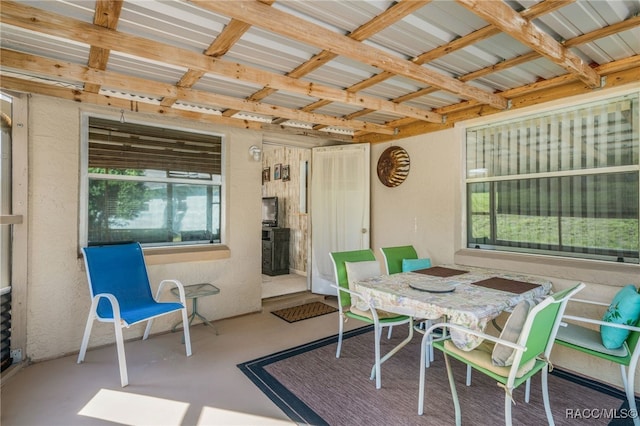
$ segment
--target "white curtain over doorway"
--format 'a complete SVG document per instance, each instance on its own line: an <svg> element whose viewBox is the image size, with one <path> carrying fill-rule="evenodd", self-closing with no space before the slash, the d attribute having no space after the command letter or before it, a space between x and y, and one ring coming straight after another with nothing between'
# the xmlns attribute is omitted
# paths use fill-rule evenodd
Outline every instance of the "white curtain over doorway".
<svg viewBox="0 0 640 426"><path fill-rule="evenodd" d="M328 253L335 251L343 251L369 248L370 242L370 148L369 143L315 148L312 155L311 196L312 258L311 262L312 278L312 292L320 294L336 294L336 290L329 286L334 283L334 270Z"/></svg>

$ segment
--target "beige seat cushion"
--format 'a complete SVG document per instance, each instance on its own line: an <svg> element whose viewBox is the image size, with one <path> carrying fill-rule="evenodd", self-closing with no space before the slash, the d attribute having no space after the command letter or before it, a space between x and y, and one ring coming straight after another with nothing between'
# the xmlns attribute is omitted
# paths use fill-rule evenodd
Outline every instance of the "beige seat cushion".
<svg viewBox="0 0 640 426"><path fill-rule="evenodd" d="M361 310L356 307L351 306L350 311L354 314L369 318L369 319L374 320L372 315L371 310ZM398 314L382 310L376 310L379 319L393 318L403 316Z"/></svg>
<svg viewBox="0 0 640 426"><path fill-rule="evenodd" d="M530 300L524 300L516 305L504 326L499 338L514 343L518 342L522 329L530 311L534 307L535 303ZM495 344L492 354L492 361L497 366L507 367L512 365L515 354L515 349L499 344Z"/></svg>
<svg viewBox="0 0 640 426"><path fill-rule="evenodd" d="M564 326L559 327L556 339L562 341L582 347L601 353L619 357L624 357L628 355L627 346L625 345L616 349L608 349L603 345L600 332L598 331L570 323L567 323L566 327Z"/></svg>
<svg viewBox="0 0 640 426"><path fill-rule="evenodd" d="M379 262L375 260L371 261L345 262L349 289L354 292L358 293L353 282L381 275L381 270ZM352 304L352 308L354 307L362 311L366 311L368 308L368 303L360 298L353 296L351 298Z"/></svg>
<svg viewBox="0 0 640 426"><path fill-rule="evenodd" d="M494 347L493 342L485 341L472 351L465 351L458 348L451 340L447 340L444 344L445 349L453 353L455 353L475 364L494 373L504 377L508 377L511 367L496 366L492 363L492 354ZM520 366L515 377L519 378L529 372L535 366L536 360L535 358Z"/></svg>

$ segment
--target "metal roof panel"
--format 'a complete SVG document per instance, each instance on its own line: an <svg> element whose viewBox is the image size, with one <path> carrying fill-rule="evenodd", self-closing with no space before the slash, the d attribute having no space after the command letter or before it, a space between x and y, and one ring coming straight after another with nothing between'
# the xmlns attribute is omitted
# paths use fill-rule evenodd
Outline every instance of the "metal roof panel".
<svg viewBox="0 0 640 426"><path fill-rule="evenodd" d="M261 28L257 14L250 20L256 25L245 28L227 25L234 19L221 8L219 13L212 12L198 3L179 0L125 0L123 4L116 31L147 39L148 46L160 43L178 48L173 59L181 57L182 51L203 53L222 33L232 42L221 60L247 65L249 78L243 82L244 75L191 74L184 78L188 66L170 65L158 57L145 58L146 52L127 54L115 50L110 53L106 71L174 85L179 82L194 89L244 100L264 88L252 81L274 82L267 87L280 87L260 102L295 109L303 108L319 100L300 91L290 92L278 77L291 73L324 49L316 45L317 39L304 42ZM350 45L342 45L353 57L337 56L301 77L302 81L341 90L357 85L382 72L384 62L373 66L371 46L399 60L386 74L387 78L371 86L362 85L361 94L385 100L405 98L429 86L422 78L396 75L392 71L408 60L467 36L489 25L485 20L454 1L431 1L399 20L379 25L378 32L362 42L360 50ZM498 71L491 68L498 64L531 52L529 46L506 34L500 33L458 50L454 49L421 66L425 69L443 76L442 88L407 101L404 105L426 110L454 105L474 95L452 81L480 70L492 70L476 80L461 82L469 88L478 88L489 94L568 74L567 67L542 57ZM577 0L538 17L533 21L536 26L560 42L596 32L610 25L634 18L640 11L640 0L599 1L595 0ZM288 0L258 7L271 7L345 36L397 4L391 0L316 1ZM90 46L38 32L36 27L28 30L0 23L0 44L3 48L86 66L91 54ZM570 52L589 63L602 64L640 55L640 25L630 29L570 47ZM18 4L24 4L60 15L60 20L73 19L83 23L93 23L96 4L95 0L34 1L18 0ZM347 116L368 107L376 111L356 118L381 124L401 117L375 104L352 104L328 102L315 112L337 117ZM39 71L29 71L3 69L3 75L11 74L30 81L68 83L64 77L38 75ZM539 0L503 0L518 13L540 4ZM195 108L218 114L226 106L196 105L185 100L179 108ZM258 114L241 114L242 119L265 121L269 118ZM324 44L325 49L340 50L339 41L331 40ZM627 60L623 65L626 74L638 65ZM313 123L300 123L295 124L309 128ZM16 13L30 13L15 6ZM313 94L321 97L322 86ZM110 93L110 87L103 87L103 93ZM95 38L97 34L89 33L87 39ZM133 92L133 98L145 95Z"/></svg>

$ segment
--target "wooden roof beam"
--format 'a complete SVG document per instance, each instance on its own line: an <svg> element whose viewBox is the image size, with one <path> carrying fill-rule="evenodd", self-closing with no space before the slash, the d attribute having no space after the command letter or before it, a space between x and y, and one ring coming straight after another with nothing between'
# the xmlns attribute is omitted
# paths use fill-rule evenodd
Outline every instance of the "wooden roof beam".
<svg viewBox="0 0 640 426"><path fill-rule="evenodd" d="M473 99L501 109L506 109L508 105L508 100L499 95L490 93L428 69L374 47L368 46L318 25L297 17L264 5L257 1L219 2L204 0L190 0L191 2L211 11L232 17L266 29L270 31L332 52L420 82L432 85L466 99Z"/></svg>
<svg viewBox="0 0 640 426"><path fill-rule="evenodd" d="M368 38L417 10L433 0L415 1L417 0L402 0L395 3L383 12L359 27L346 36L358 41L362 41ZM313 71L337 57L339 55L323 49L322 51L289 72L286 75L293 78L299 78ZM248 99L253 100L261 100L278 90L272 88L264 88L251 95ZM231 110L222 113L227 116L232 116L235 112Z"/></svg>
<svg viewBox="0 0 640 426"><path fill-rule="evenodd" d="M0 9L0 17L3 23L34 31L93 45L181 67L185 67L240 80L320 99L325 99L335 102L383 111L402 116L409 116L420 120L439 123L443 120L441 115L433 112L395 103L371 96L350 93L343 90L304 81L240 64L214 58L184 49L114 30L109 30L71 18L11 1L4 0ZM258 3L269 9L271 7ZM229 4L236 2L223 2Z"/></svg>
<svg viewBox="0 0 640 426"><path fill-rule="evenodd" d="M576 37L565 41L563 45L567 48L590 42L600 38L628 30L640 25L640 14L625 20L591 32ZM533 51L514 58L474 71L459 77L460 80L465 82L473 80L489 74L507 69L541 57L540 53ZM437 90L431 88L425 88L392 100L395 102L402 102L432 93Z"/></svg>
<svg viewBox="0 0 640 426"><path fill-rule="evenodd" d="M471 45L479 41L490 37L499 34L500 30L492 25L487 26L452 41L415 57L411 61L420 65L437 59L451 53ZM569 4L575 2L575 0L544 0L521 12L521 16L528 19L533 19L556 10ZM347 91L356 92L371 87L388 79L394 77L395 74L383 70L382 72L357 83L346 89ZM412 93L407 94L394 99L393 102L401 103L439 90L438 88L429 86ZM460 81L469 81L464 79L459 78Z"/></svg>
<svg viewBox="0 0 640 426"><path fill-rule="evenodd" d="M500 111L475 102L464 102L440 108L437 111L447 115L447 123L439 125L431 123L425 125L414 120L400 119L386 124L399 128L399 134L392 136L385 136L360 132L354 135L354 142L381 142L413 136L443 129L452 126L457 122L493 114ZM554 78L507 90L505 94L512 100L512 107L516 109L577 95L592 90L582 82L578 81L574 75L566 74ZM637 82L640 74L640 55L637 55L599 66L595 69L602 75L606 76L610 87L614 87Z"/></svg>
<svg viewBox="0 0 640 426"><path fill-rule="evenodd" d="M222 31L204 52L205 55L213 57L220 57L227 53L231 48L251 26L239 20L231 19ZM178 87L191 88L204 76L205 72L200 70L189 69L181 78L177 84ZM170 106L178 99L166 97L160 102L164 106ZM263 0L263 3L270 5L276 0Z"/></svg>
<svg viewBox="0 0 640 426"><path fill-rule="evenodd" d="M597 88L601 86L601 77L578 56L570 51L548 34L541 30L530 21L524 18L507 4L502 1L464 0L455 0L460 4L512 37L563 68L581 80L591 88Z"/></svg>
<svg viewBox="0 0 640 426"><path fill-rule="evenodd" d="M95 8L93 23L108 29L115 29L119 20L123 2L123 0L97 0ZM89 67L105 71L110 54L110 50L94 46L91 46L89 53L88 64ZM83 89L89 92L97 93L101 87L91 84L87 84Z"/></svg>
<svg viewBox="0 0 640 426"><path fill-rule="evenodd" d="M422 54L413 59L414 63L423 64L429 62L488 38L496 35L500 33L500 29L491 24L484 27L436 48ZM577 0L544 0L523 11L520 14L523 18L531 20L575 2Z"/></svg>
<svg viewBox="0 0 640 426"><path fill-rule="evenodd" d="M118 89L131 93L142 93L160 97L168 95L176 99L181 99L203 105L214 106L226 105L235 107L242 111L268 115L276 114L294 120L329 126L342 127L377 133L394 134L394 129L381 125L357 120L353 120L302 111L279 106L254 102L222 95L185 88L178 88L170 84L152 81L108 71L92 70L84 66L26 54L4 49L0 49L0 63L2 67L25 70L35 73L70 79L80 82L91 83Z"/></svg>
<svg viewBox="0 0 640 426"><path fill-rule="evenodd" d="M290 127L226 117L194 111L190 111L164 107L153 104L147 104L127 99L123 99L66 88L38 82L24 80L4 75L0 69L0 77L2 77L2 87L20 92L32 93L101 106L134 112L158 115L196 121L204 123L223 125L232 127L269 133L308 137L348 142L352 141L352 136L329 132Z"/></svg>
<svg viewBox="0 0 640 426"><path fill-rule="evenodd" d="M628 30L640 25L640 15L635 15L625 20L591 32L575 37L564 42L565 47L570 47L590 42L600 38ZM538 52L533 51L517 57L484 68L464 75L458 78L462 81L468 81L530 61L540 57ZM404 102L437 91L437 89L429 87L402 96L393 100L395 102ZM466 105L464 108L468 108L477 105L477 102L465 102L447 107L437 109L436 111L444 115L461 108L461 106ZM416 121L408 118L403 118L386 123L386 124L394 128L403 126ZM558 77L550 80L556 82L561 78L566 80L567 77L574 78L572 74ZM358 132L353 137L363 137L364 133ZM515 93L511 90L506 90L505 94ZM609 69L601 66L597 70ZM536 82L535 85L539 85L544 82ZM526 85L525 87L531 87L531 85Z"/></svg>

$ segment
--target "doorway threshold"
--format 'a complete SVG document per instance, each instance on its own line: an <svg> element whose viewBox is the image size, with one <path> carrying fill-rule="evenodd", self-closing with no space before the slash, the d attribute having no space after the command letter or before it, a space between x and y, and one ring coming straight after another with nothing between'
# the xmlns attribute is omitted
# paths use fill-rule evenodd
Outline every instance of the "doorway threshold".
<svg viewBox="0 0 640 426"><path fill-rule="evenodd" d="M307 277L296 273L292 274L279 275L275 276L262 275L262 300L278 296L307 291Z"/></svg>

